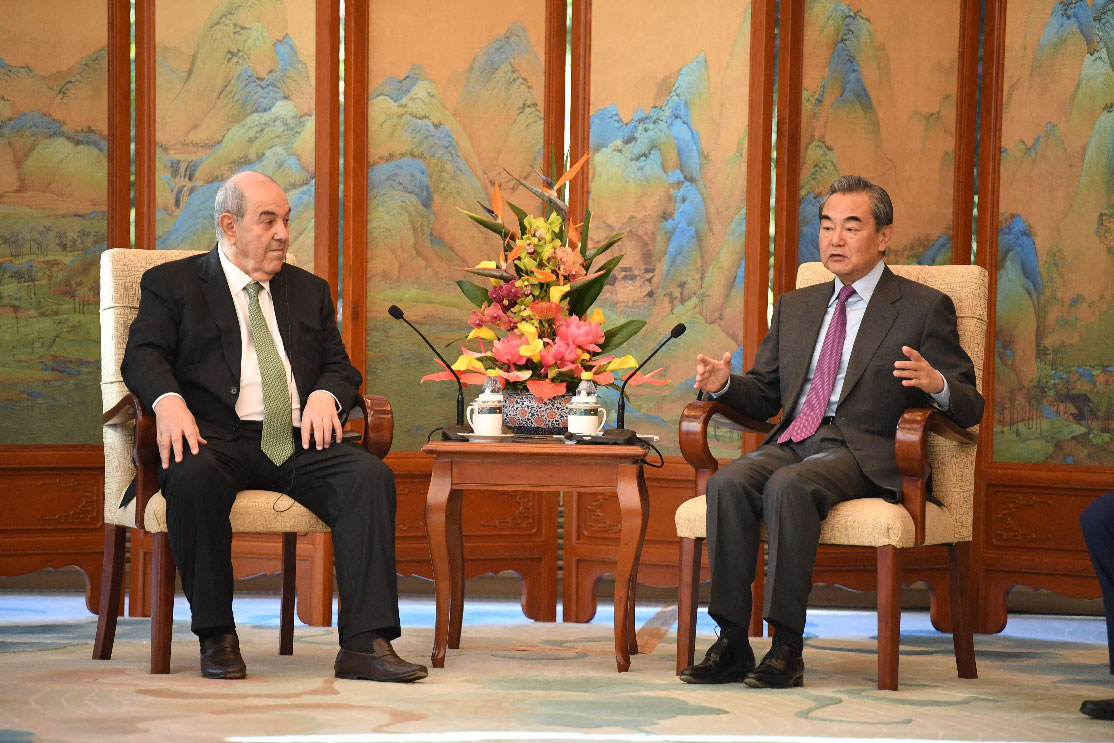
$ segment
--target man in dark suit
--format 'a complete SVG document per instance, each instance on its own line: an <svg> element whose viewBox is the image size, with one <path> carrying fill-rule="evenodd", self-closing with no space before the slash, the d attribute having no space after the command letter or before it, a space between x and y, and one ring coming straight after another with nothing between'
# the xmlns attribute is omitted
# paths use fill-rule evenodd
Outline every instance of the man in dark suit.
<svg viewBox="0 0 1114 743"><path fill-rule="evenodd" d="M892 234L893 209L887 192L859 176L843 176L833 183L820 207L820 253L823 264L836 276L835 281L785 293L776 303L769 331L759 346L753 368L744 375L730 375L730 353L720 359L698 356L695 386L749 417L766 420L781 411L783 418L757 449L717 471L707 483L707 540L712 578L709 611L721 632L703 660L681 672L683 682L720 683L745 680L749 686L779 688L803 685L803 631L821 522L837 502L862 497L900 498L901 478L894 452L894 431L901 415L907 408L935 405L964 428L979 422L984 402L976 388L973 364L959 344L954 305L944 293L894 275L882 262ZM769 538L769 559L763 615L774 629L772 648L757 666L746 633L752 606L751 588L759 546L759 529L764 520Z"/></svg>
<svg viewBox="0 0 1114 743"><path fill-rule="evenodd" d="M362 376L350 363L336 326L334 308L327 282L284 261L288 248L290 207L281 187L266 175L246 170L231 177L218 191L214 211L218 244L211 252L153 267L142 276L139 310L131 329L122 364L123 382L155 411L160 459L159 483L167 503L168 537L201 646L201 674L207 678L243 678L246 674L233 621L230 511L237 492L248 488L284 491L319 517L332 529L340 604L338 623L341 647L334 668L337 677L406 682L426 677L427 668L400 659L389 642L400 635L394 550L395 492L392 471L380 460L353 443L342 443L342 418L354 404Z"/></svg>
<svg viewBox="0 0 1114 743"><path fill-rule="evenodd" d="M1081 527L1100 585L1104 603L1108 637L1108 647L1111 673L1114 674L1114 490L1096 499L1086 508L1081 516ZM1099 719L1114 720L1114 698L1101 700L1087 700L1082 703L1080 710L1083 714Z"/></svg>

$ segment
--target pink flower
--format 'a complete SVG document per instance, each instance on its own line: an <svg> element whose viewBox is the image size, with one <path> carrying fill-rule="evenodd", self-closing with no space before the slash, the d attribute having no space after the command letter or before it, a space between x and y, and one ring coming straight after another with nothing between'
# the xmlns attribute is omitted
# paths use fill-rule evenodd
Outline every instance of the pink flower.
<svg viewBox="0 0 1114 743"><path fill-rule="evenodd" d="M567 371L578 363L580 356L580 350L565 338L558 338L557 340L543 348L539 356L541 365L545 367L556 365L562 371Z"/></svg>
<svg viewBox="0 0 1114 743"><path fill-rule="evenodd" d="M599 323L582 321L575 315L571 315L556 327L556 337L566 340L582 349L597 352L601 350L598 344L603 343L605 339L604 333Z"/></svg>
<svg viewBox="0 0 1114 743"><path fill-rule="evenodd" d="M493 347L493 354L498 362L514 366L523 365L528 359L519 353L519 348L526 343L525 337L517 333L511 333L503 338L494 342Z"/></svg>

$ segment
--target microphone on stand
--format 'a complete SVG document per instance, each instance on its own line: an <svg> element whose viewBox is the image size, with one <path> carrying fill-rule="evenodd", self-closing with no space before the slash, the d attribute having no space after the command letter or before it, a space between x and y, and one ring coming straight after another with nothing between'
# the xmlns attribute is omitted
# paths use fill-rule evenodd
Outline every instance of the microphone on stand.
<svg viewBox="0 0 1114 743"><path fill-rule="evenodd" d="M401 308L392 304L388 309L388 314L393 318L404 322L422 339L435 355L453 375L456 380L458 387L456 407L456 425L445 425L444 432L450 438L460 438L462 433L471 433L471 428L465 423L463 385L459 375L417 327L412 324L405 316Z"/></svg>
<svg viewBox="0 0 1114 743"><path fill-rule="evenodd" d="M625 390L628 384L647 362L652 358L671 340L680 336L686 331L686 327L682 322L672 328L668 336L661 341L658 345L626 378L620 388L616 414L616 428L604 430L601 435L615 443L630 444L637 444L639 440L635 431L625 428Z"/></svg>

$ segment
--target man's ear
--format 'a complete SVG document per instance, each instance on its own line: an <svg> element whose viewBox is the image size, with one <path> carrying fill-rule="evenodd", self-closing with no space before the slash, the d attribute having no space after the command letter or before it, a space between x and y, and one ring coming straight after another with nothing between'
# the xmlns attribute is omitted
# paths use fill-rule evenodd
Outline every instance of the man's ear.
<svg viewBox="0 0 1114 743"><path fill-rule="evenodd" d="M231 245L235 243L235 227L236 221L234 217L231 213L226 212L220 215L219 220L220 225L225 237Z"/></svg>
<svg viewBox="0 0 1114 743"><path fill-rule="evenodd" d="M879 252L884 253L888 247L894 231L893 225L888 225L879 232L879 247L878 245Z"/></svg>

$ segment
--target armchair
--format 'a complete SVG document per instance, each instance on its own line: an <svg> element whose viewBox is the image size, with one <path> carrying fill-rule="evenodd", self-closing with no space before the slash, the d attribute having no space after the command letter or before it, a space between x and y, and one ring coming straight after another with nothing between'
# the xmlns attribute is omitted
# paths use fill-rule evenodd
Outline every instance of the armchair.
<svg viewBox="0 0 1114 743"><path fill-rule="evenodd" d="M875 498L846 501L835 506L821 525L820 544L874 547L877 551L878 619L878 689L897 689L903 554L928 545L947 545L948 579L953 640L958 674L960 678L977 678L968 587L977 432L960 428L943 414L931 409L910 409L902 416L895 433L895 451L903 479L903 501L898 505ZM685 459L696 471L696 496L680 505L674 517L680 540L677 673L692 664L702 547L706 534L705 484L719 464L708 447L707 428L712 419L743 431L766 434L772 427L768 422L752 420L715 401L697 401L686 406L679 425L680 448ZM985 348L988 286L986 270L978 266L895 266L889 266L894 272L946 292L956 304L960 342L974 362L977 385L981 392ZM760 634L764 559L760 554L754 589L755 602L750 629L752 635ZM797 288L833 279L819 262L799 266ZM942 505L926 501L930 470L934 496Z"/></svg>
<svg viewBox="0 0 1114 743"><path fill-rule="evenodd" d="M93 659L110 660L123 586L125 536L130 528L152 534L152 570L151 673L169 673L172 615L175 569L169 547L165 515L166 503L158 489L156 474L159 466L154 413L123 385L119 369L131 323L137 313L142 273L154 265L191 255L192 251L109 249L101 255L101 385L104 410L105 488L104 511L105 537L99 614ZM238 493L230 518L233 532L282 533L280 636L279 654L292 654L297 533L330 531L328 527L307 509L278 492L249 490ZM381 458L389 451L393 435L393 413L385 398L360 396L357 404L362 413L362 446ZM125 508L118 507L123 492L134 476L137 482L137 497ZM278 499L286 501L281 509L273 508Z"/></svg>

